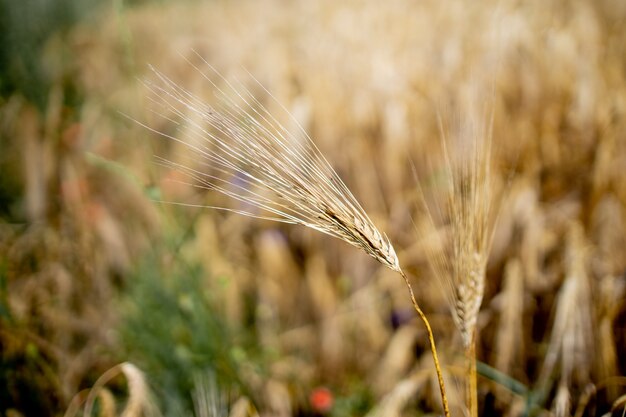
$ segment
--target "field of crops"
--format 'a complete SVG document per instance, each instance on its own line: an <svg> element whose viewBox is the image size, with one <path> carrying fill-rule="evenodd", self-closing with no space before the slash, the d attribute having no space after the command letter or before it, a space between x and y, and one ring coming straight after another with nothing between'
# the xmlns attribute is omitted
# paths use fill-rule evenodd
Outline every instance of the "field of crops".
<svg viewBox="0 0 626 417"><path fill-rule="evenodd" d="M381 416L443 415L442 384L451 416L623 416L626 411L626 23L626 3L618 0L469 1L147 0L0 0L0 416ZM426 323L431 327L443 381L439 382Z"/></svg>

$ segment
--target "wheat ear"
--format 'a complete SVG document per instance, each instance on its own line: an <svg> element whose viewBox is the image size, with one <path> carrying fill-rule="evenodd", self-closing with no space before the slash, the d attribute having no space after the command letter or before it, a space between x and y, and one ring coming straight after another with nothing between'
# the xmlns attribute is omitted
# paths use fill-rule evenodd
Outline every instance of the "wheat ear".
<svg viewBox="0 0 626 417"><path fill-rule="evenodd" d="M153 93L151 99L158 108L157 113L162 115L173 114L177 120L169 120L180 125L178 136L167 134L143 124L149 129L188 148L199 168L159 158L160 163L183 172L193 181L191 185L217 191L252 208L233 208L213 207L249 216L302 225L338 238L362 250L387 267L401 274L408 288L414 308L426 326L439 383L445 415L449 416L444 384L432 331L429 322L417 303L409 280L401 268L395 251L387 236L380 232L316 146L299 124L296 134L288 131L256 98L240 85L236 86L224 79L204 60L196 54L206 67L219 77L225 86L226 92L213 82L199 67L188 61L213 87L222 106L218 111L158 71L153 69L159 83L145 82L146 87Z"/></svg>
<svg viewBox="0 0 626 417"><path fill-rule="evenodd" d="M455 324L461 335L467 363L466 404L471 416L477 416L477 384L475 346L477 318L484 292L487 261L491 245L497 210L496 183L491 171L491 140L492 112L479 111L473 101L449 137L440 119L444 159L443 164L446 175L445 191L446 207L441 211L448 222L442 242L434 247L429 247L429 260L436 276L447 287L445 292ZM425 227L424 234L438 236L434 231L437 226L432 216ZM417 188L425 201L423 189Z"/></svg>
<svg viewBox="0 0 626 417"><path fill-rule="evenodd" d="M447 153L447 165L450 169L451 181L448 189L449 207L449 215L452 227L452 274L447 275L452 294L453 316L461 333L466 352L468 381L466 386L467 404L471 416L478 416L476 360L475 344L478 314L484 294L486 267L492 239L495 215L494 208L494 192L495 186L491 171L491 133L492 119L483 114L470 112L464 125L460 126L459 136L452 154Z"/></svg>

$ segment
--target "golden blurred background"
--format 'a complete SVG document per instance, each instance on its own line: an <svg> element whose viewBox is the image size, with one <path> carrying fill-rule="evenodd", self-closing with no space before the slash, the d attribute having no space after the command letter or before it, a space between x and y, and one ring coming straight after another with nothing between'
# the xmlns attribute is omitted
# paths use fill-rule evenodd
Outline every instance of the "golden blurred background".
<svg viewBox="0 0 626 417"><path fill-rule="evenodd" d="M240 80L272 114L283 114L281 104L293 116L280 119L288 129L298 124L304 128L377 225L393 243L435 332L454 415L463 415L463 353L443 285L429 267L430 236L417 232L426 218L418 189L435 205L441 203L442 134L468 111L465 102L479 96L491 105L495 171L505 191L498 214L478 325L478 394L480 415L543 416L622 415L626 402L626 224L626 3L616 0L483 1L247 0L88 0L0 0L0 412L7 417L75 414L106 370L121 369L97 395L95 415L420 416L442 413L427 337L400 277L349 245L306 228L244 217L230 212L160 202L233 207L226 197L182 183L181 173L155 163L155 155L183 162L186 148L141 126L176 136L169 120L158 116L144 83L154 79L153 67L212 104L214 90L226 80ZM225 78L215 78L194 67L200 56Z"/></svg>

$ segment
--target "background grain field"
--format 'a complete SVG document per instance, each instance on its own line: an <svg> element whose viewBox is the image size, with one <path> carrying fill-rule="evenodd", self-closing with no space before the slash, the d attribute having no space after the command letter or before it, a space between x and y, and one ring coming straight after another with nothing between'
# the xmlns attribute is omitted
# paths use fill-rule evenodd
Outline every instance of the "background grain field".
<svg viewBox="0 0 626 417"><path fill-rule="evenodd" d="M465 413L463 341L450 312L449 289L432 267L434 251L451 224L446 214L448 180L442 142L485 118L475 107L486 106L491 117L492 171L502 196L498 211L490 215L494 229L482 303L477 319L478 401L480 415L622 415L626 401L626 89L626 6L617 0L482 1L278 1L24 1L1 0L0 23L0 411L7 416L54 416L77 410L101 375L111 376L95 404L99 415L185 415L414 416L442 413L426 333L398 276L352 246L300 226L284 225L217 210L159 203L164 201L242 209L241 204L196 186L176 170L155 164L155 155L200 168L184 146L155 134L132 120L176 137L186 128L156 106L144 84L156 80L150 65L215 106L214 92L226 84L198 60L200 56L229 81L239 80L292 133L301 124L376 224L391 240L435 331L454 416ZM437 229L423 227L432 217Z"/></svg>

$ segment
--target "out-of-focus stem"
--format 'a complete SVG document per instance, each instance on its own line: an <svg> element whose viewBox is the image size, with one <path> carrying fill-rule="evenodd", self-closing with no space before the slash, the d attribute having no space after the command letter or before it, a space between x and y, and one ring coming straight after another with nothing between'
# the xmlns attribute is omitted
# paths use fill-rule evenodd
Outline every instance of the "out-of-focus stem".
<svg viewBox="0 0 626 417"><path fill-rule="evenodd" d="M470 342L466 349L467 372L466 395L466 403L471 417L478 417L477 382L476 359L475 349L476 333L475 330L470 338Z"/></svg>

